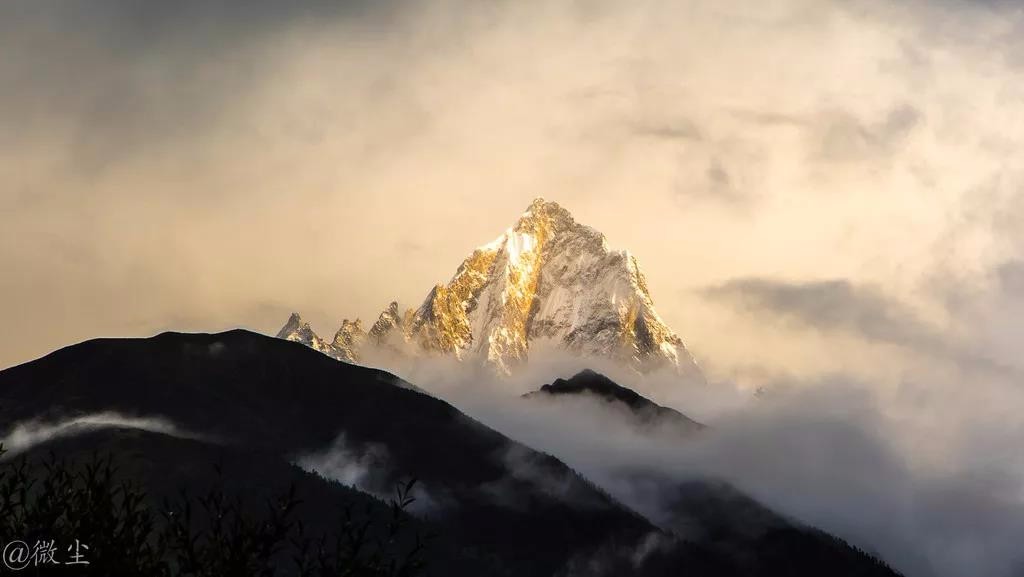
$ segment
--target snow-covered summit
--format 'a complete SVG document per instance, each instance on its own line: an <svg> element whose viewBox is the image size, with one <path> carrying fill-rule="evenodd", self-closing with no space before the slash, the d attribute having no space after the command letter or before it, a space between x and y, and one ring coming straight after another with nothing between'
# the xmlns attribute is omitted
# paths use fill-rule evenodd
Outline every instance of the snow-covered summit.
<svg viewBox="0 0 1024 577"><path fill-rule="evenodd" d="M477 248L461 264L449 283L434 286L420 306L401 314L397 303L390 304L370 330L368 344L453 356L462 360L484 363L502 374L509 374L528 361L530 347L544 343L587 357L617 360L641 372L667 367L689 376L700 377L700 371L679 337L658 317L637 260L627 252L610 250L602 233L576 222L568 211L556 203L536 198L515 224L492 242ZM281 334L293 324L291 318Z"/></svg>

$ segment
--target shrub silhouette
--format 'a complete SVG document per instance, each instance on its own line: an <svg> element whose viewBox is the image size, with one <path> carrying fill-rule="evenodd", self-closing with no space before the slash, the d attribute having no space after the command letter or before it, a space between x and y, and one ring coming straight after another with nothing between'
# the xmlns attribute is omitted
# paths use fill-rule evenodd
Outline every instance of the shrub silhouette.
<svg viewBox="0 0 1024 577"><path fill-rule="evenodd" d="M261 507L225 490L219 479L206 493L194 498L184 489L175 500L165 500L161 507L154 507L143 490L131 482L119 479L112 457L94 455L81 465L53 457L34 463L24 457L0 463L0 548L13 541L23 541L29 548L49 544L51 555L33 558L19 574L38 576L92 575L106 577L414 577L424 572L424 541L410 526L406 511L413 502L414 479L399 484L386 510L367 506L358 512L349 507L340 512L337 531L310 536L295 513L301 501L293 487L266 499ZM76 539L86 564L68 565Z"/></svg>

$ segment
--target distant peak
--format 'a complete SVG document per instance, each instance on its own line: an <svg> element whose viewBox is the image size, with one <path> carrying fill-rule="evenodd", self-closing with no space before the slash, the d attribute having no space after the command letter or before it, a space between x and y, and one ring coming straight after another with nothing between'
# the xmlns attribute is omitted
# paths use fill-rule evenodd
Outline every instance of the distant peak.
<svg viewBox="0 0 1024 577"><path fill-rule="evenodd" d="M568 211L557 203L553 201L548 201L542 197L536 197L527 208L524 215L535 214L560 214L569 215Z"/></svg>
<svg viewBox="0 0 1024 577"><path fill-rule="evenodd" d="M533 200L528 208L528 210L536 207L540 207L548 203L546 199L541 196L536 196Z"/></svg>
<svg viewBox="0 0 1024 577"><path fill-rule="evenodd" d="M589 369L585 369L568 379L557 379L552 383L543 385L539 390L526 394L523 398L536 398L543 395L557 396L593 395L609 403L621 403L630 409L639 422L646 426L655 426L661 424L668 424L681 432L696 432L706 427L673 409L659 405L629 388L620 385L604 375Z"/></svg>
<svg viewBox="0 0 1024 577"><path fill-rule="evenodd" d="M288 320L280 330L277 335L278 338L288 338L288 336L295 333L306 324L297 312L292 312L288 319Z"/></svg>
<svg viewBox="0 0 1024 577"><path fill-rule="evenodd" d="M606 376L591 369L584 369L568 379L557 379L554 383L542 386L542 390L554 393L577 392L586 390L606 396L612 396L625 401L629 404L641 397L635 391L619 385Z"/></svg>
<svg viewBox="0 0 1024 577"><path fill-rule="evenodd" d="M511 230L520 233L538 234L542 231L553 231L564 232L585 228L577 224L569 211L557 203L537 197L529 206L516 223Z"/></svg>
<svg viewBox="0 0 1024 577"><path fill-rule="evenodd" d="M346 318L342 320L341 329L340 327L339 331L350 330L362 330L362 322L360 318L356 318L355 320L350 320Z"/></svg>
<svg viewBox="0 0 1024 577"><path fill-rule="evenodd" d="M579 356L614 360L642 373L669 368L679 374L703 380L697 365L679 337L659 318L639 267L631 252L611 250L602 232L576 221L567 208L538 195L511 226L490 243L474 250L458 267L448 282L434 285L420 305L401 312L397 302L390 303L369 329L369 344L414 355L439 353L486 364L504 376L527 361L534 343L554 343ZM295 315L290 323L300 339L313 341L310 328ZM596 375L583 374L583 380L599 380ZM355 327L345 323L342 328L356 332Z"/></svg>

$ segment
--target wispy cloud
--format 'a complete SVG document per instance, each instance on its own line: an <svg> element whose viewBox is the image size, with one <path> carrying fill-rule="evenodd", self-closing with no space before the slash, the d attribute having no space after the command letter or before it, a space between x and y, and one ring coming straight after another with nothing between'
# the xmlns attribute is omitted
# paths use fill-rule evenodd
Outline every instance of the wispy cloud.
<svg viewBox="0 0 1024 577"><path fill-rule="evenodd" d="M99 412L56 421L33 420L17 423L0 440L7 452L6 457L12 457L53 440L70 437L97 430L112 428L122 428L135 429L188 439L204 439L204 436L181 429L166 419L157 416L151 417L133 417L114 412Z"/></svg>
<svg viewBox="0 0 1024 577"><path fill-rule="evenodd" d="M928 347L942 340L940 331L930 326L913 313L910 308L888 297L876 287L856 285L845 279L799 282L760 278L738 278L703 290L704 294L712 299L728 301L755 313L775 315L803 326L824 330L851 332L872 339L898 344L911 345L919 343Z"/></svg>
<svg viewBox="0 0 1024 577"><path fill-rule="evenodd" d="M385 445L370 443L362 445L351 443L343 431L335 438L330 447L297 455L294 460L295 464L306 471L315 473L329 480L336 481L374 495L383 500L388 500L395 496L395 482L405 482L391 466L389 451ZM420 482L414 486L411 496L415 499L410 509L414 513L428 515L436 511L442 506L442 502Z"/></svg>
<svg viewBox="0 0 1024 577"><path fill-rule="evenodd" d="M926 321L908 305L890 297L877 287L868 285L856 285L845 279L797 282L762 278L740 278L704 289L703 294L712 300L723 301L748 313L772 320L785 322L797 327L826 332L843 333L870 341L898 346L967 368L1012 376L1015 370L958 338L953 331Z"/></svg>

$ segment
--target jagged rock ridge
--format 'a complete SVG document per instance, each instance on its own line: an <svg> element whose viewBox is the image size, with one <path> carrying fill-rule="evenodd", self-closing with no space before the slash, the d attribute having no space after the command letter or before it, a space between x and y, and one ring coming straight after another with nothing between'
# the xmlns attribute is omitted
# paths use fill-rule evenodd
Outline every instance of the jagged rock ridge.
<svg viewBox="0 0 1024 577"><path fill-rule="evenodd" d="M368 335L362 330L360 320L351 321L344 319L332 342L328 343L314 332L308 322L304 321L298 313L292 313L287 322L277 334L277 338L301 343L336 359L350 363L358 363L361 359L359 352L363 347Z"/></svg>
<svg viewBox="0 0 1024 577"><path fill-rule="evenodd" d="M295 314L278 336L301 342L342 360L355 361L365 345L409 352L441 354L482 363L507 376L527 361L531 348L547 344L582 356L616 360L642 372L668 367L688 376L701 378L699 369L681 340L657 315L642 272L630 252L610 250L603 234L574 220L570 213L556 203L537 198L517 222L494 241L479 248L463 261L450 281L432 288L420 307L400 313L400 306L392 302L364 338L344 340L344 347L323 342ZM350 344L357 339L363 346Z"/></svg>

